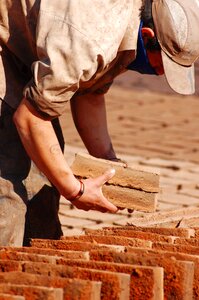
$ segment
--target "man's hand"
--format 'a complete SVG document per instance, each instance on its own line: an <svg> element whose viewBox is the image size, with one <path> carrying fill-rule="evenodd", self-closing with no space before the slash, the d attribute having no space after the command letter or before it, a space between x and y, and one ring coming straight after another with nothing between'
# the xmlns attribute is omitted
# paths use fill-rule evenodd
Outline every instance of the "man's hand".
<svg viewBox="0 0 199 300"><path fill-rule="evenodd" d="M104 184L113 177L115 173L115 169L110 169L102 175L96 178L92 179L86 179L83 181L85 186L85 189L83 195L77 200L72 201L72 204L78 208L81 209L88 211L89 210L96 210L101 212L105 212L116 213L118 210L118 208L110 202L103 196L102 189L103 184Z"/></svg>

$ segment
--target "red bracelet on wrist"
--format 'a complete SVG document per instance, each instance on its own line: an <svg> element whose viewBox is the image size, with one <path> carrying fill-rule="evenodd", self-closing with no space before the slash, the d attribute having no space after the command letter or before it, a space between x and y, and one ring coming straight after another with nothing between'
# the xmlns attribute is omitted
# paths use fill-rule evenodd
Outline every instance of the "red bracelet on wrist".
<svg viewBox="0 0 199 300"><path fill-rule="evenodd" d="M80 184L80 189L78 193L74 196L70 198L67 198L67 200L72 201L77 200L83 195L85 188L84 184L82 180L79 180Z"/></svg>

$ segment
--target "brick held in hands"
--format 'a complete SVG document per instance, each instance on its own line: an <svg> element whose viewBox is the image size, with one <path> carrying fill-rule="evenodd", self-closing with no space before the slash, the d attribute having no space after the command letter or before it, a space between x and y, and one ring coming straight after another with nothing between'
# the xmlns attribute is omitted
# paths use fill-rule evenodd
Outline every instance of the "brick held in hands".
<svg viewBox="0 0 199 300"><path fill-rule="evenodd" d="M159 175L151 173L133 169L128 167L126 169L122 164L109 161L102 159L95 158L87 154L77 154L71 168L74 174L81 177L86 178L90 177L91 178L96 177L103 174L107 170L112 167L116 170L115 175L104 185L102 189L105 197L109 198L107 199L118 207L133 209L139 210L147 212L151 212L155 211L157 203L157 194L159 191Z"/></svg>
<svg viewBox="0 0 199 300"><path fill-rule="evenodd" d="M96 158L88 154L84 153L77 153L74 161L71 167L74 174L78 176L87 177L85 178L92 177L96 177L104 173L108 169L112 167L115 169L116 173L113 178L109 180L110 184L141 190L148 192L157 193L159 192L159 175L157 174L139 170L134 169L130 167L124 167L124 163L113 162L108 160Z"/></svg>
<svg viewBox="0 0 199 300"><path fill-rule="evenodd" d="M120 187L122 186L107 185L105 184L102 188L103 193L106 198L116 206L119 207L124 208L133 209L146 212L154 212L156 208L157 202L157 193L153 193L137 190L132 188Z"/></svg>

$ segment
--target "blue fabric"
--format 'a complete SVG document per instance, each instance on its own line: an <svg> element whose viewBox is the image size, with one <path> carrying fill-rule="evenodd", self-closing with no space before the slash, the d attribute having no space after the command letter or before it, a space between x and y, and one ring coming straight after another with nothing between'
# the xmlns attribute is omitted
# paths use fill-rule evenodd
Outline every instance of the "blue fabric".
<svg viewBox="0 0 199 300"><path fill-rule="evenodd" d="M142 74L145 74L158 75L155 70L150 64L147 56L147 52L145 48L144 43L142 36L142 31L143 22L141 21L138 34L137 51L136 59L127 66L128 71L129 70L132 70L138 72Z"/></svg>

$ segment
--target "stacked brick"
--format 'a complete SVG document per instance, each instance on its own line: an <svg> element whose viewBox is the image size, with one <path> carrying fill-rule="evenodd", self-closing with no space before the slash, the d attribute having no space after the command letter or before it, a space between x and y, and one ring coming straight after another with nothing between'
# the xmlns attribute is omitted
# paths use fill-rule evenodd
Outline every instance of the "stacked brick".
<svg viewBox="0 0 199 300"><path fill-rule="evenodd" d="M165 300L175 299L184 300L199 299L199 228L182 228L138 227L130 226L108 227L96 230L86 229L84 235L63 237L59 240L51 240L33 239L30 247L20 247L16 248L0 247L0 299L23 299L34 300L38 299L57 300L92 300L111 299L125 300L132 299L145 300L149 299L160 300Z"/></svg>
<svg viewBox="0 0 199 300"><path fill-rule="evenodd" d="M92 156L85 153L79 153L75 155L75 159L71 167L73 172L77 177L86 178L93 178L102 175L107 169L114 168L116 172L112 179L109 180L102 188L103 194L114 204L118 207L138 210L147 212L151 212L155 211L157 203L157 198L159 190L159 175L154 173L148 172L127 167L125 163L121 163L109 161L102 159L96 158Z"/></svg>

